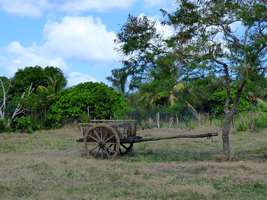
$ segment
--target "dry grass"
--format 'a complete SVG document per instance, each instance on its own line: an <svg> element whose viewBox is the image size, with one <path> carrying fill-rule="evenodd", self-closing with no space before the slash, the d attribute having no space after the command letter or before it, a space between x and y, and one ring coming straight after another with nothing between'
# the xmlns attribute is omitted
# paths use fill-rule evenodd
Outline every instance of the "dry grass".
<svg viewBox="0 0 267 200"><path fill-rule="evenodd" d="M221 149L220 138L216 138L212 140L203 139L187 140L174 140L137 144L132 155L121 157L113 161L89 159L81 158L82 145L74 143L80 133L75 129L63 129L55 131L45 131L31 135L15 134L6 134L0 135L0 199L6 200L21 199L38 199L42 200L51 199L61 200L102 199L201 199L267 199L267 163L265 157L267 153L267 132L253 134L233 135L232 140L235 154L233 162L216 162ZM158 130L143 131L139 134L148 135L168 134L180 130L172 130L164 129Z"/></svg>

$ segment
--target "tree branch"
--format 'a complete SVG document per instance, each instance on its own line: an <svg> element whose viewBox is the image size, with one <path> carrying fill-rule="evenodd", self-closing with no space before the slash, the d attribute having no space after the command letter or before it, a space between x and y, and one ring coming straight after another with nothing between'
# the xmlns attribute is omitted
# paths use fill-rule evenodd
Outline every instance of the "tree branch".
<svg viewBox="0 0 267 200"><path fill-rule="evenodd" d="M223 69L225 76L224 76L226 87L226 89L227 95L224 107L224 111L225 113L229 112L229 109L231 97L231 82L229 70L229 66L225 63L216 59L214 59L215 62L221 65L222 65L224 70Z"/></svg>
<svg viewBox="0 0 267 200"><path fill-rule="evenodd" d="M3 94L3 101L1 106L0 107L0 118L3 119L5 118L5 114L6 102L6 90L2 79L0 77L0 82Z"/></svg>
<svg viewBox="0 0 267 200"><path fill-rule="evenodd" d="M242 79L237 90L237 94L236 95L234 104L232 108L231 113L233 115L237 112L237 108L240 102L241 95L243 90L246 83L246 80L244 79Z"/></svg>
<svg viewBox="0 0 267 200"><path fill-rule="evenodd" d="M20 114L24 113L26 111L22 108L21 103L21 102L25 97L26 94L26 97L29 97L32 93L34 89L33 90L33 86L32 82L30 86L26 92L22 92L24 93L21 95L20 101L17 105L17 106L14 111L11 118L13 120Z"/></svg>

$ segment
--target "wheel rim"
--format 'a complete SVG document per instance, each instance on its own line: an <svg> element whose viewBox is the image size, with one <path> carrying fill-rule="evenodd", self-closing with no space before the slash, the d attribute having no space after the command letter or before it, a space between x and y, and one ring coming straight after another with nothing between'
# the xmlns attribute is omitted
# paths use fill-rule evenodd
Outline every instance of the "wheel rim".
<svg viewBox="0 0 267 200"><path fill-rule="evenodd" d="M114 129L106 125L98 125L88 129L85 135L84 139L85 147L85 151L87 156L92 156L96 158L107 159L112 159L116 157L119 151L119 147L120 141L118 135Z"/></svg>

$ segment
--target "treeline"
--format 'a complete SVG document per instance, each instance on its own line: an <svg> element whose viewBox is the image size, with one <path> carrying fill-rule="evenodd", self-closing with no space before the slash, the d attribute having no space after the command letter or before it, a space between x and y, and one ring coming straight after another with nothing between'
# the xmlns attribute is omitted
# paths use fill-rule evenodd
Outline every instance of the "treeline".
<svg viewBox="0 0 267 200"><path fill-rule="evenodd" d="M116 37L120 52L124 54L123 67L112 71L112 76L107 78L117 90L127 96L131 105L141 116L146 117L147 113L162 111L167 112L174 112L184 116L194 117L195 113L208 113L214 117L222 116L223 150L226 156L230 159L230 148L229 135L234 118L238 112L262 108L267 97L267 82L266 78L267 58L267 5L265 1L216 1L210 0L204 1L178 0L176 10L170 13L162 8L163 19L160 24L167 26L169 30L173 30L173 34L167 38L157 29L158 23L146 16L136 17L130 15Z"/></svg>
<svg viewBox="0 0 267 200"><path fill-rule="evenodd" d="M38 66L33 67L27 67L17 71L11 79L4 77L0 77L0 132L11 131L31 132L35 130L49 128L57 128L62 126L67 123L80 122L86 122L91 118L103 119L116 118L120 117L124 112L127 107L126 102L122 95L116 92L112 89L101 83L94 83L90 82L77 85L70 88L66 88L67 81L63 73L59 68L51 67L42 68Z"/></svg>

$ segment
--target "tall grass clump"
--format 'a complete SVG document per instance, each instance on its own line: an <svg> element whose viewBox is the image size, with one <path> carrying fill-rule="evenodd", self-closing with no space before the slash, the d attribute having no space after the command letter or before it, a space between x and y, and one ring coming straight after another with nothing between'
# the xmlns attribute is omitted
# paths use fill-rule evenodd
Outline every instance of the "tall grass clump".
<svg viewBox="0 0 267 200"><path fill-rule="evenodd" d="M236 131L258 131L262 129L267 128L267 103L262 100L258 100L258 103L250 108L251 109L246 112L239 113L235 120L234 125L236 129Z"/></svg>

